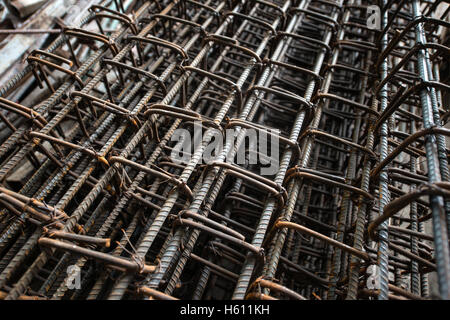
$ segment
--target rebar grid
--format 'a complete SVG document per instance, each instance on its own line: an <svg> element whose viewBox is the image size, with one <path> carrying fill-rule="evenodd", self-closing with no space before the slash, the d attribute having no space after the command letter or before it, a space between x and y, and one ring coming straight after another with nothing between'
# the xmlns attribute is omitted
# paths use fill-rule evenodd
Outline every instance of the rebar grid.
<svg viewBox="0 0 450 320"><path fill-rule="evenodd" d="M281 0L184 0L164 1L114 0L93 5L76 27L66 26L45 49L31 51L24 61L27 67L0 88L0 180L0 299L109 300L130 299L218 299L367 300L450 299L450 254L449 249L450 213L448 84L440 80L450 52L444 37L448 27L449 1ZM180 131L193 137L185 162L174 159ZM212 140L223 144L208 160ZM276 159L276 170L262 175L270 160ZM253 139L272 143L264 153ZM233 140L222 134L233 130ZM371 16L380 26L371 26Z"/></svg>

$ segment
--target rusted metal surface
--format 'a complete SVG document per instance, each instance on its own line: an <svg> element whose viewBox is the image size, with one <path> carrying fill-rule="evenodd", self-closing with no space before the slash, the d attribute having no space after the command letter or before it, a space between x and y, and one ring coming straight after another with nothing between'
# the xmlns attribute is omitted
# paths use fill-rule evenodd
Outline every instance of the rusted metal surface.
<svg viewBox="0 0 450 320"><path fill-rule="evenodd" d="M0 300L181 299L343 300L368 299L416 300L450 298L450 212L448 100L449 83L441 82L450 51L441 36L449 26L447 1L279 0L211 0L137 1L112 0L99 2L90 1L83 15L68 11L66 20L16 30L10 37L28 37L21 63L15 64L16 56L4 67L19 72L4 79L0 91ZM181 162L174 158L180 131L195 136L199 124L201 138ZM368 8L373 5L382 5L378 14L379 30L368 25ZM250 133L273 143L266 153L246 142L253 139ZM210 154L210 141L223 138L221 150ZM46 36L47 41L31 48L34 37ZM234 139L222 136L231 129ZM0 53L10 55L8 44ZM268 164L277 164L268 172Z"/></svg>

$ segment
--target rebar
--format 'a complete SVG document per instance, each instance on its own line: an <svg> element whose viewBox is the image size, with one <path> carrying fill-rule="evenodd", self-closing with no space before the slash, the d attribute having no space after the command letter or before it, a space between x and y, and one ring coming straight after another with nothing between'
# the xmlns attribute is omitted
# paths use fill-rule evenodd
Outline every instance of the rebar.
<svg viewBox="0 0 450 320"><path fill-rule="evenodd" d="M173 300L274 299L299 300L403 300L450 299L450 253L449 94L448 71L450 51L448 37L449 1L291 0L116 0L95 2L73 25L13 30L9 33L48 37L47 46L28 52L21 62L21 71L0 86L0 299L102 300L139 299Z"/></svg>

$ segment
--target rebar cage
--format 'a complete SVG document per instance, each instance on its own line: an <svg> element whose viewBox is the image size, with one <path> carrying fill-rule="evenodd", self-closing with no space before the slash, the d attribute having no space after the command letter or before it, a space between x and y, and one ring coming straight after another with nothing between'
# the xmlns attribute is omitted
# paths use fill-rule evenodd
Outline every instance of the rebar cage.
<svg viewBox="0 0 450 320"><path fill-rule="evenodd" d="M58 32L48 32L48 38L39 49L29 50L20 63L22 69L0 87L0 296L4 299L63 299L67 300L174 299L215 300L219 299L364 300L450 299L450 216L448 56L449 1L395 0L274 0L106 0L92 3L87 13L72 25L63 25ZM175 161L179 131L194 136L201 125L200 143L189 142L185 161ZM280 144L271 145L266 155L251 144L252 134ZM221 147L208 162L204 158L212 140L223 139ZM276 161L276 171L261 175L269 161ZM233 130L235 139L224 139L226 130Z"/></svg>

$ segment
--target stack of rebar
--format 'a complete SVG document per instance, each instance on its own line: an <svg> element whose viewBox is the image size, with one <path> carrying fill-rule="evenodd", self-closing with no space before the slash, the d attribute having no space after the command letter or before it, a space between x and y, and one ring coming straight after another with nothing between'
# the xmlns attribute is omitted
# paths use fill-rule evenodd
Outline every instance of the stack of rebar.
<svg viewBox="0 0 450 320"><path fill-rule="evenodd" d="M27 51L21 71L0 87L0 299L24 299L87 300L178 299L213 300L223 299L366 300L450 299L450 220L449 129L445 128L450 116L447 77L450 49L443 40L449 26L449 1L393 0L156 0L104 0L92 6L76 27L64 26L58 34L50 30L44 47Z"/></svg>

